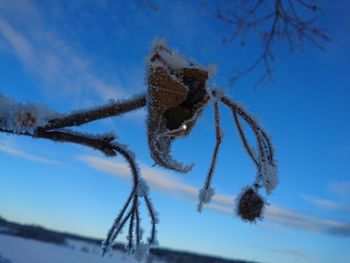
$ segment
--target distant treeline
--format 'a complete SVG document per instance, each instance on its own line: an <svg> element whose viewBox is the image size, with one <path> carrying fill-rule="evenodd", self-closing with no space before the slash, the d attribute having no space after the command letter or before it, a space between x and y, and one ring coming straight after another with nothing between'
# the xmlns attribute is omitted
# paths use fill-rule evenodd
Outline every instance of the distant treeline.
<svg viewBox="0 0 350 263"><path fill-rule="evenodd" d="M27 225L10 222L0 217L0 234L10 235L30 239L61 245L67 245L67 240L70 239L87 242L87 243L100 245L103 240L79 236L74 234L64 233L46 229L42 227L34 225ZM161 248L151 249L150 254L168 263L255 263L250 261L234 260L196 254L189 252L184 252ZM125 245L121 243L115 245L114 249L119 250L124 250ZM151 256L147 263L152 263L152 259Z"/></svg>

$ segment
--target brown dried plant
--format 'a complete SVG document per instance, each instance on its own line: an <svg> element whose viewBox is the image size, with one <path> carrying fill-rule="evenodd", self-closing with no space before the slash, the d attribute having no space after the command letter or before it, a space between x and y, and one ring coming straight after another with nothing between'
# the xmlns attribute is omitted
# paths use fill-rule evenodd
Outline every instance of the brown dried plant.
<svg viewBox="0 0 350 263"><path fill-rule="evenodd" d="M148 186L142 178L133 154L127 147L116 140L116 136L112 133L97 135L82 133L70 128L106 118L115 117L147 106L147 130L149 147L153 160L159 165L165 168L184 173L189 172L193 165L183 165L171 157L171 144L179 137L187 136L196 123L204 108L213 103L216 142L207 176L204 185L199 193L198 211L202 211L204 205L208 203L214 194L214 190L211 185L220 145L223 139L220 122L219 103L225 105L231 111L245 150L257 169L257 175L251 187L245 188L238 206L237 214L244 220L253 221L260 217L265 203L258 193L259 188L264 187L269 194L277 184L276 166L272 144L267 134L244 108L225 95L222 90L211 87L207 82L211 74L208 68L193 65L184 58L167 48L163 41L159 41L154 44L148 59L147 70L147 81L148 89L146 93L138 95L130 99L116 102L86 110L82 110L69 114L57 114L44 107L32 104L20 104L0 94L0 132L46 139L58 142L69 142L87 146L101 152L110 158L119 154L128 162L132 176L132 185L130 193L124 205L117 216L102 245L103 253L107 252L113 245L118 235L126 224L128 227L128 240L127 251L136 255L139 259L153 246L157 245L156 234L156 226L158 218L148 193ZM151 231L147 244L142 241L142 232L139 205L142 199L145 203L151 220ZM248 124L256 139L256 148L250 147L242 121Z"/></svg>

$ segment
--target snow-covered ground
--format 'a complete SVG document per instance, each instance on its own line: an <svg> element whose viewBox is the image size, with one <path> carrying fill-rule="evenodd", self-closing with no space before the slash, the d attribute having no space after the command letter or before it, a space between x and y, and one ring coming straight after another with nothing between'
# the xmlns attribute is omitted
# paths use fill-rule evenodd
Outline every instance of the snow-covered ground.
<svg viewBox="0 0 350 263"><path fill-rule="evenodd" d="M0 234L0 263L77 263L138 263L133 257L128 257L125 253L117 251L113 251L113 253L102 258L100 255L101 251L100 246L81 241L69 240L68 241L66 246L52 244L34 240ZM161 263L161 261L153 260L152 263Z"/></svg>

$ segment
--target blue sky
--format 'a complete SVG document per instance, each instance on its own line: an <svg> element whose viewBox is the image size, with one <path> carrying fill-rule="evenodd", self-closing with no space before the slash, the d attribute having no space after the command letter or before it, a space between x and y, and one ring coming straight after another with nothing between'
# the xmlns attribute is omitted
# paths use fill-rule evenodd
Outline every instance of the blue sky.
<svg viewBox="0 0 350 263"><path fill-rule="evenodd" d="M178 1L159 4L159 11L155 12L132 1L75 1L0 1L0 92L23 102L36 102L61 112L101 105L110 99L125 98L145 91L145 60L152 42L157 37L165 38L171 47L204 65L216 64L219 70L211 82L226 89L227 94L247 107L248 111L256 115L270 134L276 149L279 166L280 184L268 200L271 205L266 212L264 220L253 225L241 222L233 213L232 198L254 179L255 171L238 138L230 112L221 105L224 138L213 183L218 195L211 206L201 214L196 213L196 195L203 182L209 165L214 142L213 109L209 106L188 138L176 142L174 146L174 158L197 165L190 174L182 175L153 166L147 146L145 123L146 113L142 110L117 118L103 120L80 129L99 133L115 131L120 141L127 144L135 152L143 174L150 184L155 207L160 216L159 239L161 246L263 262L350 262L350 168L349 82L350 54L349 4L345 1L319 1L326 14L319 23L326 27L333 39L322 52L307 44L303 53L287 53L283 46L276 46L277 60L273 65L275 81L253 89L254 80L262 73L258 70L230 87L228 80L234 68L247 66L257 53L256 46L241 48L237 45L221 44L221 38L230 32L228 28L198 9L196 2ZM96 237L103 238L127 196L131 185L127 167L121 158L107 159L98 152L79 146L0 134L0 215L15 221L38 224L60 230Z"/></svg>

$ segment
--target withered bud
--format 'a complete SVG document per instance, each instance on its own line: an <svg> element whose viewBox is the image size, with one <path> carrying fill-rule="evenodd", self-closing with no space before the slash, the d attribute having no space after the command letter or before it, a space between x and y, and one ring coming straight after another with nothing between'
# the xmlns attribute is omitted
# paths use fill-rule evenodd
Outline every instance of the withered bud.
<svg viewBox="0 0 350 263"><path fill-rule="evenodd" d="M29 111L19 111L16 116L17 122L21 127L25 129L29 129L35 127L37 124L37 118Z"/></svg>
<svg viewBox="0 0 350 263"><path fill-rule="evenodd" d="M251 222L255 222L256 219L261 218L262 213L265 203L264 199L251 187L246 187L248 188L244 188L239 198L237 209L237 214L244 220Z"/></svg>

